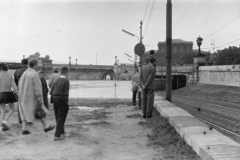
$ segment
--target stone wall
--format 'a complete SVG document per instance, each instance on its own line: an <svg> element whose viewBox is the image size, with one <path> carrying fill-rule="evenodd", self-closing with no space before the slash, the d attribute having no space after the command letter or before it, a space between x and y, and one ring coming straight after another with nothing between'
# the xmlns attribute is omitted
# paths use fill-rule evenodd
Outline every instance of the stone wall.
<svg viewBox="0 0 240 160"><path fill-rule="evenodd" d="M222 65L220 66L201 66L198 71L199 79L198 83L205 84L215 84L219 85L236 86L240 87L240 65Z"/></svg>

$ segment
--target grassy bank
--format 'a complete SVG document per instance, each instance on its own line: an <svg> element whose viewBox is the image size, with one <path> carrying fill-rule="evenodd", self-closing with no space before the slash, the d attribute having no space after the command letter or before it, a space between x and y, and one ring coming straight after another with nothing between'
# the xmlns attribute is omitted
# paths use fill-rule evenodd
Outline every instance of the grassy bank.
<svg viewBox="0 0 240 160"><path fill-rule="evenodd" d="M145 127L149 128L153 131L152 132L148 137L149 141L148 145L153 147L157 149L160 149L163 154L158 158L161 160L201 160L201 159L193 150L189 145L185 143L185 142L181 137L169 123L167 118L162 117L155 109L154 111L154 116L146 121L146 123L139 123Z"/></svg>

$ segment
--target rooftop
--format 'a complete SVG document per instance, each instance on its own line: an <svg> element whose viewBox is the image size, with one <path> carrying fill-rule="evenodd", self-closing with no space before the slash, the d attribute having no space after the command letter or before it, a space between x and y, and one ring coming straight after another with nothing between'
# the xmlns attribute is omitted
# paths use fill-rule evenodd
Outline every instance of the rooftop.
<svg viewBox="0 0 240 160"><path fill-rule="evenodd" d="M191 41L185 41L181 39L172 39L172 43L179 44L189 44L189 43L193 44L193 42ZM159 44L166 44L166 41L161 41L159 42L157 43Z"/></svg>

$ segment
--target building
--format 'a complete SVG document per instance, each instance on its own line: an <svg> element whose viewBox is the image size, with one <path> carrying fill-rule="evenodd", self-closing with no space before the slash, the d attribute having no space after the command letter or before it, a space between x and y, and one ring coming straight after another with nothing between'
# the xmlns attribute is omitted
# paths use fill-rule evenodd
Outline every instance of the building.
<svg viewBox="0 0 240 160"><path fill-rule="evenodd" d="M193 53L193 42L191 41L186 41L179 39L173 39L172 42L172 65L182 65L181 58L185 55L183 54L189 53ZM166 64L166 41L163 41L158 43L158 50L155 50L155 53L153 57L156 58L158 67L159 66L165 66ZM144 61L150 56L149 52L151 51L146 51L143 56L142 58L144 64Z"/></svg>

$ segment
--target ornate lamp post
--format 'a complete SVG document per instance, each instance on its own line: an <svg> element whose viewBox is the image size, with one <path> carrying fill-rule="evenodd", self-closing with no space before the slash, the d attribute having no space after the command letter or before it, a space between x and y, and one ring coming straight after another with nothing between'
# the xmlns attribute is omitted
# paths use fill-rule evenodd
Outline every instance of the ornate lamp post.
<svg viewBox="0 0 240 160"><path fill-rule="evenodd" d="M201 45L203 40L200 36L200 34L196 41L199 48L198 47L198 52L200 55L201 51L200 47Z"/></svg>

